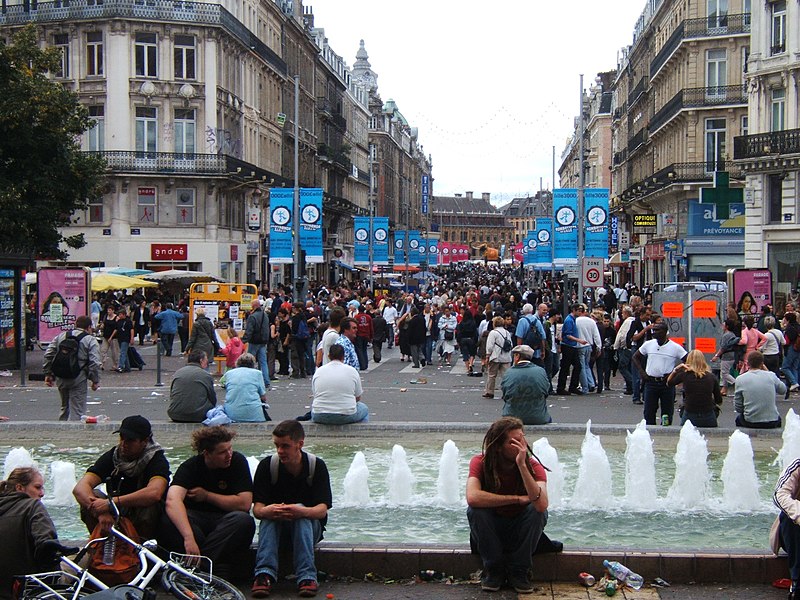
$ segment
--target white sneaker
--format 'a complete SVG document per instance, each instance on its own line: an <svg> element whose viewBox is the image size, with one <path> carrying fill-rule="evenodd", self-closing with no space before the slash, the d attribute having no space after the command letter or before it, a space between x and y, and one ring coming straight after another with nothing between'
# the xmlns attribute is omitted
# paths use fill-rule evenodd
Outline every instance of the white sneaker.
<svg viewBox="0 0 800 600"><path fill-rule="evenodd" d="M800 384L797 384L797 383L790 386L789 391L793 392L799 390L800 390Z"/></svg>

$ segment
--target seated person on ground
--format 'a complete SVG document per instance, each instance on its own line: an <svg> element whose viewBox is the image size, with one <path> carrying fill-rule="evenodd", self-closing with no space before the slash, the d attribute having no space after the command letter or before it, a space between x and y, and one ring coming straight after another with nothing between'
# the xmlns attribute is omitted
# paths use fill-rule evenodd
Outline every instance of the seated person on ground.
<svg viewBox="0 0 800 600"><path fill-rule="evenodd" d="M544 369L532 362L534 355L534 349L527 345L517 345L512 350L512 356L513 366L506 371L501 382L502 397L504 402L502 416L518 417L524 424L537 425L552 423L552 418L547 411L547 399L550 386L550 382Z"/></svg>
<svg viewBox="0 0 800 600"><path fill-rule="evenodd" d="M263 376L256 362L255 356L249 353L244 353L236 360L236 368L227 371L219 382L226 390L224 410L228 417L235 422L263 422L269 420L266 410L266 389Z"/></svg>
<svg viewBox="0 0 800 600"><path fill-rule="evenodd" d="M368 407L359 400L363 392L362 385L358 370L343 362L345 353L344 348L339 344L331 346L329 353L330 361L315 371L312 380L312 392L313 396L311 416L313 422L328 424L344 424L367 421L369 413Z"/></svg>
<svg viewBox="0 0 800 600"><path fill-rule="evenodd" d="M748 371L738 376L735 381L734 408L737 416L735 422L737 426L753 428L780 428L782 423L776 404L776 394L783 395L786 391L786 385L772 372L765 367L763 354L757 350L753 350L747 355Z"/></svg>
<svg viewBox="0 0 800 600"><path fill-rule="evenodd" d="M217 401L212 375L206 370L208 365L208 357L203 350L196 349L189 352L187 359L187 365L177 370L174 375L170 387L170 398L167 413L171 421L180 422L201 423L206 417L206 413L216 405Z"/></svg>
<svg viewBox="0 0 800 600"><path fill-rule="evenodd" d="M314 547L322 538L329 510L332 505L332 495L328 470L323 460L303 451L305 433L301 423L295 420L286 420L277 425L272 433L276 454L267 457L259 463L254 480L254 498L253 515L260 520L258 549L256 554L255 577L251 595L259 599L268 596L278 576L278 558L282 542L289 542L292 549L299 596L314 596L317 591L317 571L314 560Z"/></svg>
<svg viewBox="0 0 800 600"><path fill-rule="evenodd" d="M115 432L119 434L119 444L101 455L74 487L73 493L80 507L81 518L91 533L100 522L106 531L114 522L106 495L95 488L105 482L107 492L111 495L121 515L129 518L141 539L155 538L163 512L163 502L169 481L170 467L162 447L154 441L150 421L139 415L125 417Z"/></svg>

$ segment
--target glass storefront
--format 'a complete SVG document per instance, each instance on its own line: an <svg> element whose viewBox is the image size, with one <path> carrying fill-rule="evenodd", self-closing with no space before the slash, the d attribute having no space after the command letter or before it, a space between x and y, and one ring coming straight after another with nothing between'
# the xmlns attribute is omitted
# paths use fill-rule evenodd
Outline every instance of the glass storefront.
<svg viewBox="0 0 800 600"><path fill-rule="evenodd" d="M796 306L800 300L800 244L768 244L768 267L773 276L775 311L777 315L782 315L787 302L793 302Z"/></svg>

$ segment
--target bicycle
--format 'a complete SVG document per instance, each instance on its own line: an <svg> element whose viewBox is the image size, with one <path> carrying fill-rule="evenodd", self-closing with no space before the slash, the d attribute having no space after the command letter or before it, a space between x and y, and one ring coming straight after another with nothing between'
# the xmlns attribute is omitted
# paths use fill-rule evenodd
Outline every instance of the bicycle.
<svg viewBox="0 0 800 600"><path fill-rule="evenodd" d="M213 575L213 563L209 558L170 552L167 562L153 552L158 546L154 539L141 544L116 529L116 521L106 537L95 538L81 548L68 548L56 543L53 549L56 556L67 569L23 576L23 588L17 600L76 600L87 597L95 592L120 588L145 591L156 576L163 570L161 582L165 590L171 593L180 600L245 600L243 593L226 580ZM111 588L79 564L93 546L106 543L112 535L119 541L132 545L137 551L141 566L139 571L128 584ZM131 597L130 593L123 593L120 597L129 600L141 600L149 595ZM108 501L116 520L119 514L115 503ZM68 557L76 551L74 559Z"/></svg>

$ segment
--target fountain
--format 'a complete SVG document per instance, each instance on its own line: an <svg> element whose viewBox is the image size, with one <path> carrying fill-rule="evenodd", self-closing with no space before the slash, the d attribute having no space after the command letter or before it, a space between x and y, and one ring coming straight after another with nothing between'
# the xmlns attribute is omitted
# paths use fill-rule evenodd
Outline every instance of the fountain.
<svg viewBox="0 0 800 600"><path fill-rule="evenodd" d="M444 504L458 504L460 501L460 495L462 488L459 478L458 467L459 451L455 444L452 440L447 440L444 444L440 460L439 473L437 481L437 499Z"/></svg>
<svg viewBox="0 0 800 600"><path fill-rule="evenodd" d="M18 447L10 450L4 461L4 470L3 479L6 479L15 468L24 467L36 467L37 465L28 450L22 447Z"/></svg>
<svg viewBox="0 0 800 600"><path fill-rule="evenodd" d="M707 462L708 452L706 440L688 420L681 428L679 440L674 460L676 468L673 483L668 492L667 499L669 506L686 509L698 508L704 505L708 492L710 480L710 475Z"/></svg>
<svg viewBox="0 0 800 600"><path fill-rule="evenodd" d="M656 504L657 496L655 470L655 456L653 450L653 441L643 419L637 426L633 432L627 432L626 441L625 464L625 493L624 504L633 509L645 510L652 509Z"/></svg>
<svg viewBox="0 0 800 600"><path fill-rule="evenodd" d="M389 503L394 505L403 504L410 504L412 498L415 479L408 465L406 452L401 445L395 444L392 450L390 466L387 477L388 497Z"/></svg>
<svg viewBox="0 0 800 600"><path fill-rule="evenodd" d="M738 429L729 438L728 452L724 461L721 475L724 485L722 502L725 507L732 511L747 511L756 510L759 506L760 502L758 477L756 472L751 441L749 437Z"/></svg>
<svg viewBox="0 0 800 600"><path fill-rule="evenodd" d="M790 464L800 456L800 417L790 408L787 412L784 424L784 430L782 434L782 447L777 456L774 464L778 464L781 472Z"/></svg>
<svg viewBox="0 0 800 600"><path fill-rule="evenodd" d="M563 494L565 479L564 469L559 460L557 451L550 444L547 438L545 437L537 440L532 444L533 453L537 456L540 461L549 471L547 474L547 490L550 509L558 508L563 503Z"/></svg>
<svg viewBox="0 0 800 600"><path fill-rule="evenodd" d="M578 478L572 498L572 504L577 507L588 508L610 508L612 503L612 476L610 464L607 455L600 442L600 438L591 432L591 419L586 424L586 433L582 444Z"/></svg>
<svg viewBox="0 0 800 600"><path fill-rule="evenodd" d="M362 451L358 451L355 455L352 463L344 479L344 491L343 504L347 506L361 506L370 504L369 473L369 469L367 465L365 456Z"/></svg>
<svg viewBox="0 0 800 600"><path fill-rule="evenodd" d="M68 507L78 505L72 494L72 490L77 482L75 471L75 464L67 461L55 461L50 464L50 487L52 490L52 494L48 496L48 502L56 506L64 506Z"/></svg>

